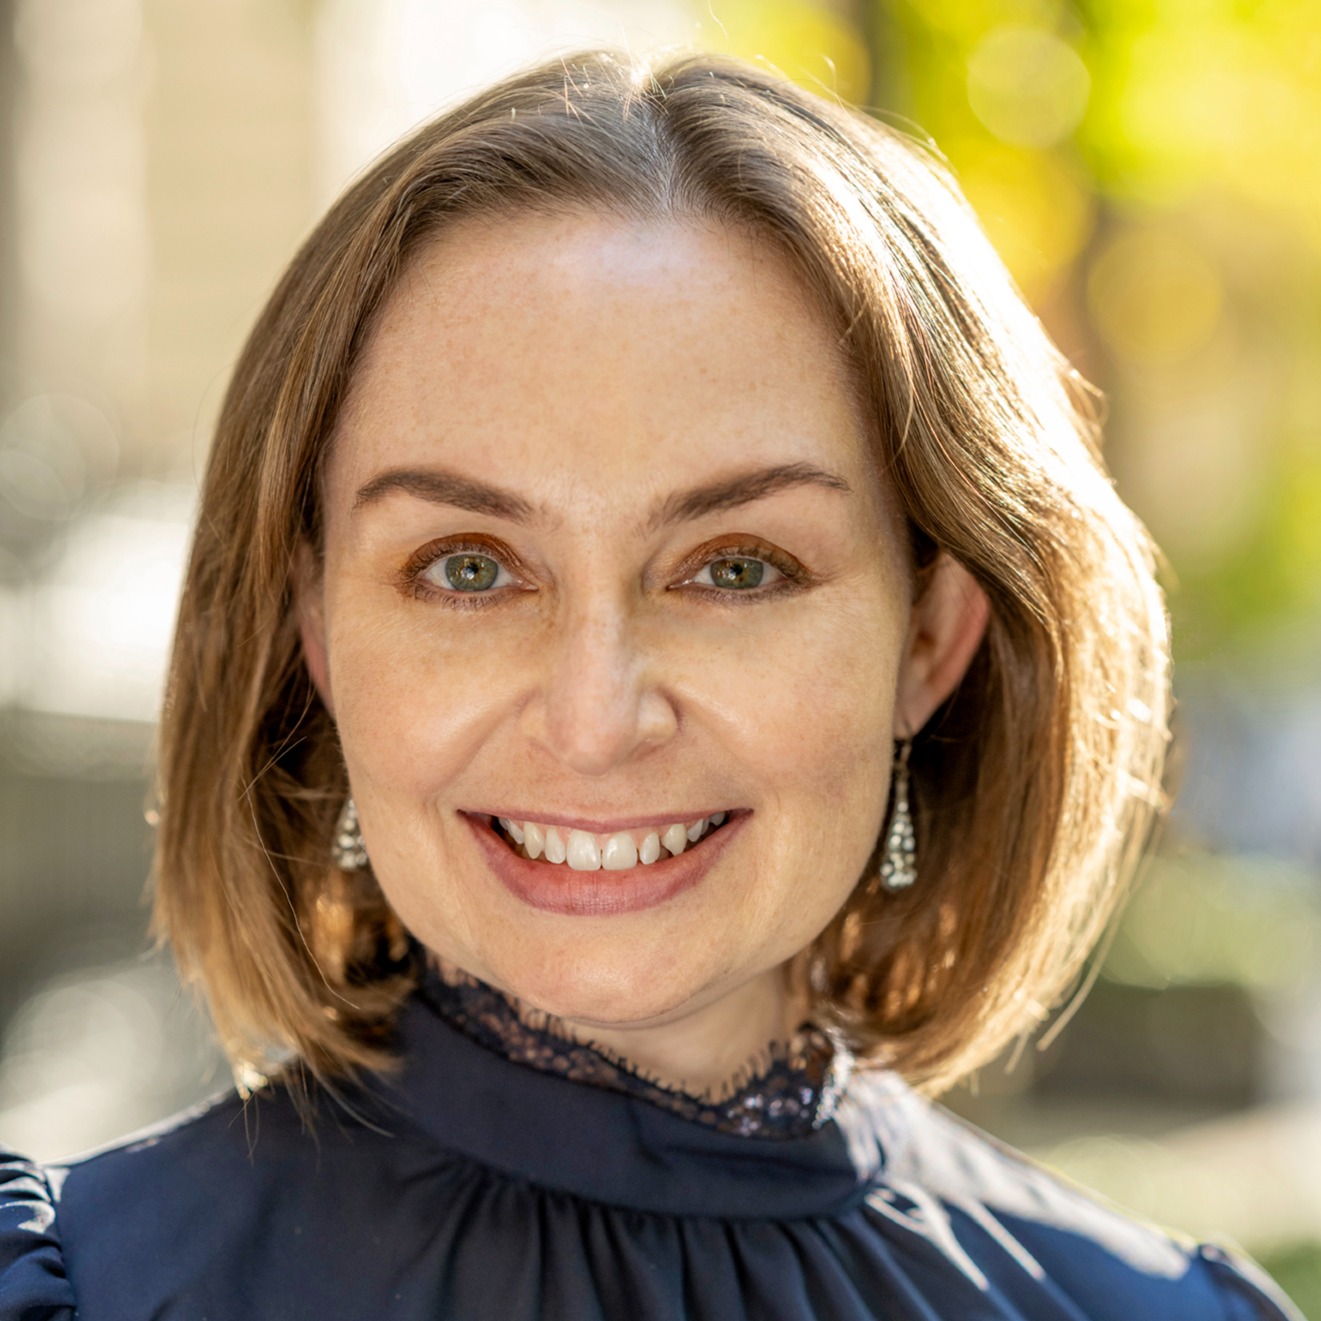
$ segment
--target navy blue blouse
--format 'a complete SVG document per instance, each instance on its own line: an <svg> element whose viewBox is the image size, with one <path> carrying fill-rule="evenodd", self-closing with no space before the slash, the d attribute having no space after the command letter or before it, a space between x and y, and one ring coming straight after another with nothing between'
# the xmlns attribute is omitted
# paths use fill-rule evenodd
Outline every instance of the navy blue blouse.
<svg viewBox="0 0 1321 1321"><path fill-rule="evenodd" d="M0 1153L0 1321L423 1321L806 1321L1302 1321L1257 1268L1217 1247L1189 1245L1121 1216L917 1096L892 1074L857 1070L839 1087L809 1059L751 1081L726 1113L650 1095L599 1057L601 1077L583 1079L584 1047L567 1056L549 1032L538 1050L503 1048L498 1024L459 1014L434 978L407 1005L399 1025L403 1070L337 1096L315 1095L316 1123L309 1128L284 1088L271 1085L245 1101L232 1093L142 1135L64 1166L43 1166Z"/></svg>

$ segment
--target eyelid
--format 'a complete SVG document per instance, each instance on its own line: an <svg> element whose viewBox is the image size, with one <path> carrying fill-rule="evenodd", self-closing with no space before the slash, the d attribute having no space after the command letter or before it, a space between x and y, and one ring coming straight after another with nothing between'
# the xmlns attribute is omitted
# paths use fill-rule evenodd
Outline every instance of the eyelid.
<svg viewBox="0 0 1321 1321"><path fill-rule="evenodd" d="M523 566L517 555L502 543L481 533L434 539L412 553L398 574L399 587L408 595L432 594L463 605L477 605L519 585ZM491 558L516 581L492 587L483 592L464 593L441 583L427 581L424 576L432 567L453 556L466 553L477 554Z"/></svg>
<svg viewBox="0 0 1321 1321"><path fill-rule="evenodd" d="M712 565L720 560L739 559L757 560L767 565L778 576L769 582L760 582L757 588L745 589L730 594L748 595L753 594L762 587L772 587L790 577L778 564L761 554L753 554L746 551L730 551L716 554L707 559L697 570L698 574L709 571ZM686 580L699 586L715 588L719 590L714 582L700 583L695 576Z"/></svg>
<svg viewBox="0 0 1321 1321"><path fill-rule="evenodd" d="M428 586L432 586L444 592L456 592L464 596L488 595L514 584L515 580L508 566L501 557L492 554L487 550L479 550L469 547L451 547L444 551L421 570L419 577L426 581ZM444 566L451 560L466 557L488 559L497 565L496 581L489 587L480 591L464 592L445 581L430 581L427 576L439 566ZM511 581L500 582L501 575L506 576Z"/></svg>
<svg viewBox="0 0 1321 1321"><path fill-rule="evenodd" d="M697 591L729 601L754 601L788 590L809 587L815 580L815 575L792 555L765 542L755 535L737 542L709 543L696 552L688 562L692 567L678 587L689 584ZM717 560L731 560L754 559L770 565L780 576L771 583L759 583L757 587L743 590L724 590L712 584L696 583L695 576Z"/></svg>
<svg viewBox="0 0 1321 1321"><path fill-rule="evenodd" d="M412 553L398 575L398 587L407 596L435 598L461 608L476 608L495 603L512 591L526 586L521 577L524 572L521 560L506 544L483 534L470 534L434 539ZM738 542L713 542L697 549L677 571L682 576L667 589L686 588L723 601L741 600L750 601L809 586L815 576L792 556L756 538ZM517 580L478 592L463 592L443 584L426 580L424 575L435 565L452 556L467 553L489 556ZM760 583L754 588L735 590L696 581L696 576L720 559L754 558L770 566L779 576L770 583Z"/></svg>

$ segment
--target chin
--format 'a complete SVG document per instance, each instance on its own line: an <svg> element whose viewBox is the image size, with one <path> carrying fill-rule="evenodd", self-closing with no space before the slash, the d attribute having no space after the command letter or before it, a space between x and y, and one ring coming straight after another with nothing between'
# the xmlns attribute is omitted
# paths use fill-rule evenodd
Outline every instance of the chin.
<svg viewBox="0 0 1321 1321"><path fill-rule="evenodd" d="M526 1005L572 1023L601 1028L655 1026L674 1020L705 1001L714 990L714 978L703 976L696 970L684 973L667 960L666 967L638 956L634 949L626 953L616 950L611 958L600 960L585 957L548 956L543 960L526 959L498 979L501 987Z"/></svg>

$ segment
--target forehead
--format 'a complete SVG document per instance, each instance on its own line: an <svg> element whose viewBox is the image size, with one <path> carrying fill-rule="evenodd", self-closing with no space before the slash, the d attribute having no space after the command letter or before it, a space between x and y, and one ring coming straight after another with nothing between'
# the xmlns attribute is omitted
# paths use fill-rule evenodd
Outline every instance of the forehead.
<svg viewBox="0 0 1321 1321"><path fill-rule="evenodd" d="M639 220L576 213L469 219L445 231L414 257L380 315L355 374L331 461L331 472L357 479L385 465L428 461L509 465L550 481L586 469L603 489L631 477L692 474L693 466L807 460L848 467L854 477L871 472L871 455L850 369L830 320L774 243L740 229L689 219Z"/></svg>

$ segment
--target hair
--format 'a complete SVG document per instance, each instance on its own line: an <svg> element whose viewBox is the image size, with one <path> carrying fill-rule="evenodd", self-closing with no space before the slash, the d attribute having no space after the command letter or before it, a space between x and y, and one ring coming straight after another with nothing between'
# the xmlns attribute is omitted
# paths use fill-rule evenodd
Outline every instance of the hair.
<svg viewBox="0 0 1321 1321"><path fill-rule="evenodd" d="M331 862L330 842L349 787L333 721L316 693L301 653L292 587L300 547L321 545L321 468L365 342L410 258L460 218L563 211L728 223L777 246L833 319L864 404L878 463L910 528L916 581L941 551L963 564L990 600L989 627L963 683L915 738L911 759L919 883L897 894L878 885L881 844L842 910L809 950L813 1011L864 1060L891 1067L930 1092L949 1086L1034 1029L1072 988L1120 898L1159 806L1168 709L1167 623L1148 534L1117 496L1100 460L1095 399L1024 304L941 161L927 145L756 67L700 54L646 62L590 51L515 75L428 123L377 160L326 214L283 275L242 351L220 414L184 587L161 730L155 929L171 942L185 976L203 985L222 1041L236 1064L261 1070L291 1059L325 1079L388 1065L392 1020L419 976L417 956L369 870L347 873Z"/></svg>

